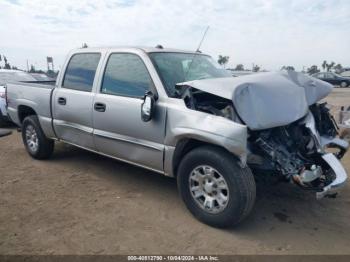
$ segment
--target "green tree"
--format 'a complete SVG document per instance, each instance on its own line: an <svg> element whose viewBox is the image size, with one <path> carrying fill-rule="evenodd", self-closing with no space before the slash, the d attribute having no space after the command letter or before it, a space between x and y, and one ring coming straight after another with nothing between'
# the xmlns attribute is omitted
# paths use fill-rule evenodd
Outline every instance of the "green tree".
<svg viewBox="0 0 350 262"><path fill-rule="evenodd" d="M218 63L221 65L225 68L225 67L229 60L229 56L225 56L219 55L218 59Z"/></svg>
<svg viewBox="0 0 350 262"><path fill-rule="evenodd" d="M11 69L11 66L8 62L7 58L4 56L3 55L5 66L4 64L4 69Z"/></svg>
<svg viewBox="0 0 350 262"><path fill-rule="evenodd" d="M261 69L260 68L258 65L254 65L253 69L252 70L253 72L257 72Z"/></svg>
<svg viewBox="0 0 350 262"><path fill-rule="evenodd" d="M335 66L335 62L331 62L331 63L326 65L327 69L327 73L328 72Z"/></svg>
<svg viewBox="0 0 350 262"><path fill-rule="evenodd" d="M243 64L237 64L234 70L239 71L244 71L244 68Z"/></svg>
<svg viewBox="0 0 350 262"><path fill-rule="evenodd" d="M36 71L35 66L32 64L31 64L29 72L31 73L35 73Z"/></svg>
<svg viewBox="0 0 350 262"><path fill-rule="evenodd" d="M295 71L295 68L292 66L282 66L281 70L294 71Z"/></svg>
<svg viewBox="0 0 350 262"><path fill-rule="evenodd" d="M312 65L311 67L307 69L307 73L310 75L320 72L320 71L317 66L318 65Z"/></svg>

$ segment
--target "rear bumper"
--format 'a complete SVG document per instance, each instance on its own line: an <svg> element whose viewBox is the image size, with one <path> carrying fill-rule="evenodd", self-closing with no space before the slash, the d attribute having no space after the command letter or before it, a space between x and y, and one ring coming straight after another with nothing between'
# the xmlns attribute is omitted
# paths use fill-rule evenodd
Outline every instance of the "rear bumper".
<svg viewBox="0 0 350 262"><path fill-rule="evenodd" d="M316 198L319 199L324 197L328 195L336 193L340 187L342 187L345 183L347 179L347 174L344 168L340 162L335 156L334 154L330 153L329 153L322 156L323 160L328 164L333 171L336 177L332 183L324 187L322 191L316 193Z"/></svg>

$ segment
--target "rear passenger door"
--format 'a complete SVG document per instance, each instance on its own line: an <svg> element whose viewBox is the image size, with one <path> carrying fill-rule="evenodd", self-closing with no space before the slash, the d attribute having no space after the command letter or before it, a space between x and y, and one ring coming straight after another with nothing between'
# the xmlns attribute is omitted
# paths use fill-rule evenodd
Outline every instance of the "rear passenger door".
<svg viewBox="0 0 350 262"><path fill-rule="evenodd" d="M95 77L101 58L101 53L77 53L71 57L67 66L63 79L62 79L59 87L55 89L52 100L53 108L54 127L57 137L70 143L91 149L95 149L93 138L92 105L94 97L93 88L95 81Z"/></svg>
<svg viewBox="0 0 350 262"><path fill-rule="evenodd" d="M165 129L165 108L156 104L154 118L148 122L141 121L141 106L145 92L151 89L155 90L154 85L148 70L142 59L139 55L131 53L112 53L108 58L104 71L100 87L95 96L93 116L94 122L94 137L97 150L101 152L117 158L123 160L159 171L163 170L164 131Z"/></svg>

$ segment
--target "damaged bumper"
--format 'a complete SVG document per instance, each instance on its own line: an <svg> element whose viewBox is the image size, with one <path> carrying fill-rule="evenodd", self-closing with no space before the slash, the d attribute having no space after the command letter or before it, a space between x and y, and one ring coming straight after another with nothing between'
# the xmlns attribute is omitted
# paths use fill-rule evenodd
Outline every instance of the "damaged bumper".
<svg viewBox="0 0 350 262"><path fill-rule="evenodd" d="M333 182L328 185L324 187L322 191L316 193L316 199L320 199L328 195L336 193L337 189L345 184L345 183L347 179L347 174L345 170L340 162L332 153L329 153L322 156L323 160L328 164L333 171L336 177Z"/></svg>

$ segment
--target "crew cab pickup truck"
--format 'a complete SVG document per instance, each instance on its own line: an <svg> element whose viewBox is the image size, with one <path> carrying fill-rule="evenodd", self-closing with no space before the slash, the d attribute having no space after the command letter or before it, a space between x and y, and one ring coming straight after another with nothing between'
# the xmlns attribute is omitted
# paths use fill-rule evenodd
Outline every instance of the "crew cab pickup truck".
<svg viewBox="0 0 350 262"><path fill-rule="evenodd" d="M339 159L343 157L349 145L347 141L339 139L337 127L325 103L317 103L331 92L332 86L320 80L294 72L261 73L233 78L228 72L219 68L208 55L197 52L190 52L159 47L155 48L83 48L70 53L60 73L54 86L28 83L7 83L7 109L11 119L21 128L24 145L31 156L36 159L48 159L53 152L55 140L70 144L169 176L176 177L180 194L186 205L193 215L203 222L216 227L225 227L237 224L249 214L253 207L256 193L255 176L272 176L316 193L317 199L333 193L346 182L347 174ZM330 154L326 149L330 147L336 148Z"/></svg>

